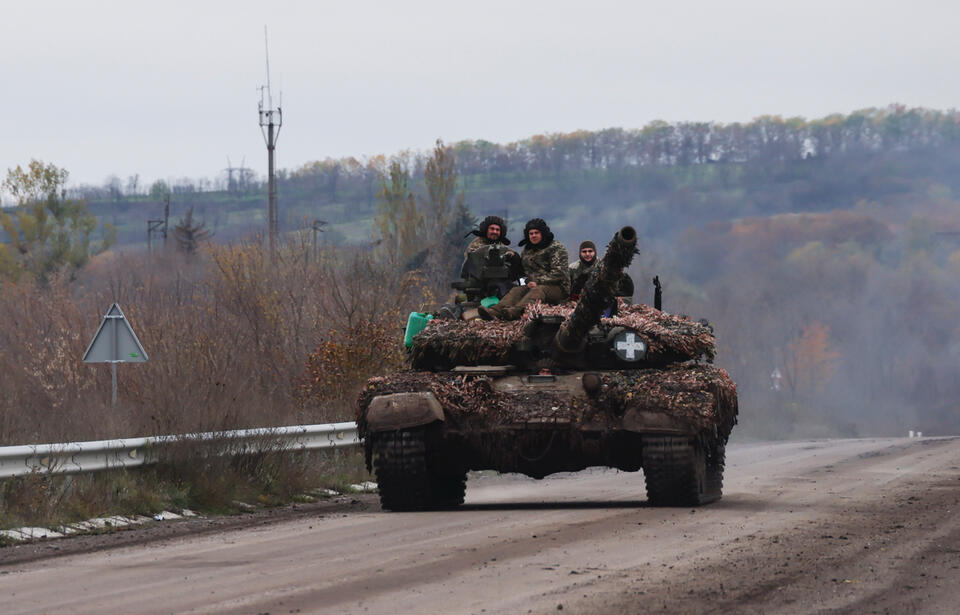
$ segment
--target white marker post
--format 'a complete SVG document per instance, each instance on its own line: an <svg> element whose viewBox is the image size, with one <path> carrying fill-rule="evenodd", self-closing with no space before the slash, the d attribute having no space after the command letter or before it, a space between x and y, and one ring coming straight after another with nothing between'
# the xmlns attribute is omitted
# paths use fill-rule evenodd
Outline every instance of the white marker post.
<svg viewBox="0 0 960 615"><path fill-rule="evenodd" d="M82 359L83 363L110 363L112 374L112 405L117 406L117 364L127 362L139 363L148 361L147 355L134 332L122 312L118 304L114 303L105 314L95 335L84 354Z"/></svg>

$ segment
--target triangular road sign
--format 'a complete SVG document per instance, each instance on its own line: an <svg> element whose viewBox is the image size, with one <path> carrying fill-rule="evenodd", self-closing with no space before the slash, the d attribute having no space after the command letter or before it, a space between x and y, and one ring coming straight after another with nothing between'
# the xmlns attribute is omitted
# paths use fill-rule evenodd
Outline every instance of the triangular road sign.
<svg viewBox="0 0 960 615"><path fill-rule="evenodd" d="M125 318L118 304L114 303L106 313L94 337L83 356L83 362L90 363L146 362L148 357L129 323Z"/></svg>

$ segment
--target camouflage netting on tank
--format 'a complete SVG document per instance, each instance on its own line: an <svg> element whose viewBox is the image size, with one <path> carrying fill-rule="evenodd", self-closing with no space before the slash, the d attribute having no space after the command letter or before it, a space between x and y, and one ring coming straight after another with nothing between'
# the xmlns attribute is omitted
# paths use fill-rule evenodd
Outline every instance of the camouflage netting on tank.
<svg viewBox="0 0 960 615"><path fill-rule="evenodd" d="M716 349L714 334L708 327L687 317L669 314L643 304L628 305L620 300L618 313L611 318L601 318L600 327L604 329L620 326L630 329L639 334L648 345L648 353L656 355L676 355L679 361L697 359L702 356L711 361L715 356ZM541 315L559 315L565 318L569 317L575 304L571 302L555 306L537 302L528 307L524 313L523 320L530 321Z"/></svg>
<svg viewBox="0 0 960 615"><path fill-rule="evenodd" d="M488 376L408 371L368 380L358 400L357 422L361 437L367 436L366 409L375 396L403 392L432 392L443 408L448 430L493 430L511 425L556 423L569 424L573 429L589 421L592 429L616 426L624 412L633 409L667 413L690 426L691 433L716 430L724 442L737 421L736 387L724 370L711 365L688 364L662 369L628 370L602 373L603 387L595 398L556 391L539 390L513 394L497 390Z"/></svg>
<svg viewBox="0 0 960 615"><path fill-rule="evenodd" d="M596 401L608 412L623 413L632 410L667 413L687 424L696 432L715 424L718 436L725 442L737 421L738 407L736 386L725 370L711 365L678 365L660 369L645 369L602 373L603 389Z"/></svg>
<svg viewBox="0 0 960 615"><path fill-rule="evenodd" d="M490 322L479 320L468 321L435 319L428 322L427 326L413 338L411 360L414 365L419 365L424 357L437 357L452 365L500 364L508 363L513 346L523 338L524 321L496 321Z"/></svg>
<svg viewBox="0 0 960 615"><path fill-rule="evenodd" d="M519 321L466 321L434 319L413 339L411 359L414 366L503 364L510 363L515 344L523 340L526 327L539 316L560 316L567 319L572 313L575 305L572 301L558 306L536 302L528 306ZM619 312L615 317L602 319L599 326L605 332L618 325L636 332L648 345L648 356L668 362L692 360L702 357L712 360L716 351L714 335L708 327L689 319L663 312L642 304L628 306L621 302Z"/></svg>

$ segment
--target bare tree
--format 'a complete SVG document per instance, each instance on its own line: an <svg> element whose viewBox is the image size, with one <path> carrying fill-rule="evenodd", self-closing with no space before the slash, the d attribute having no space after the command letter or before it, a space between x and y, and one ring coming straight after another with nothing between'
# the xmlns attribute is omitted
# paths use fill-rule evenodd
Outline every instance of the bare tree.
<svg viewBox="0 0 960 615"><path fill-rule="evenodd" d="M188 255L195 254L200 243L209 239L214 235L213 231L207 229L204 222L195 222L193 219L193 207L191 207L184 216L173 229L173 235L177 242L177 248Z"/></svg>

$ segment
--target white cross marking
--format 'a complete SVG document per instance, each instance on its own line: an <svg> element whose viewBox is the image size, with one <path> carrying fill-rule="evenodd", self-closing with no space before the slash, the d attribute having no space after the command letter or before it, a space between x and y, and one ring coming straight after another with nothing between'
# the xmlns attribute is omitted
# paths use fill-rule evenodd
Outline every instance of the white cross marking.
<svg viewBox="0 0 960 615"><path fill-rule="evenodd" d="M625 334L625 340L616 343L616 349L619 350L625 351L627 361L628 360L632 360L636 358L635 351L643 351L645 348L645 344L641 341L637 340L635 335L632 331Z"/></svg>

